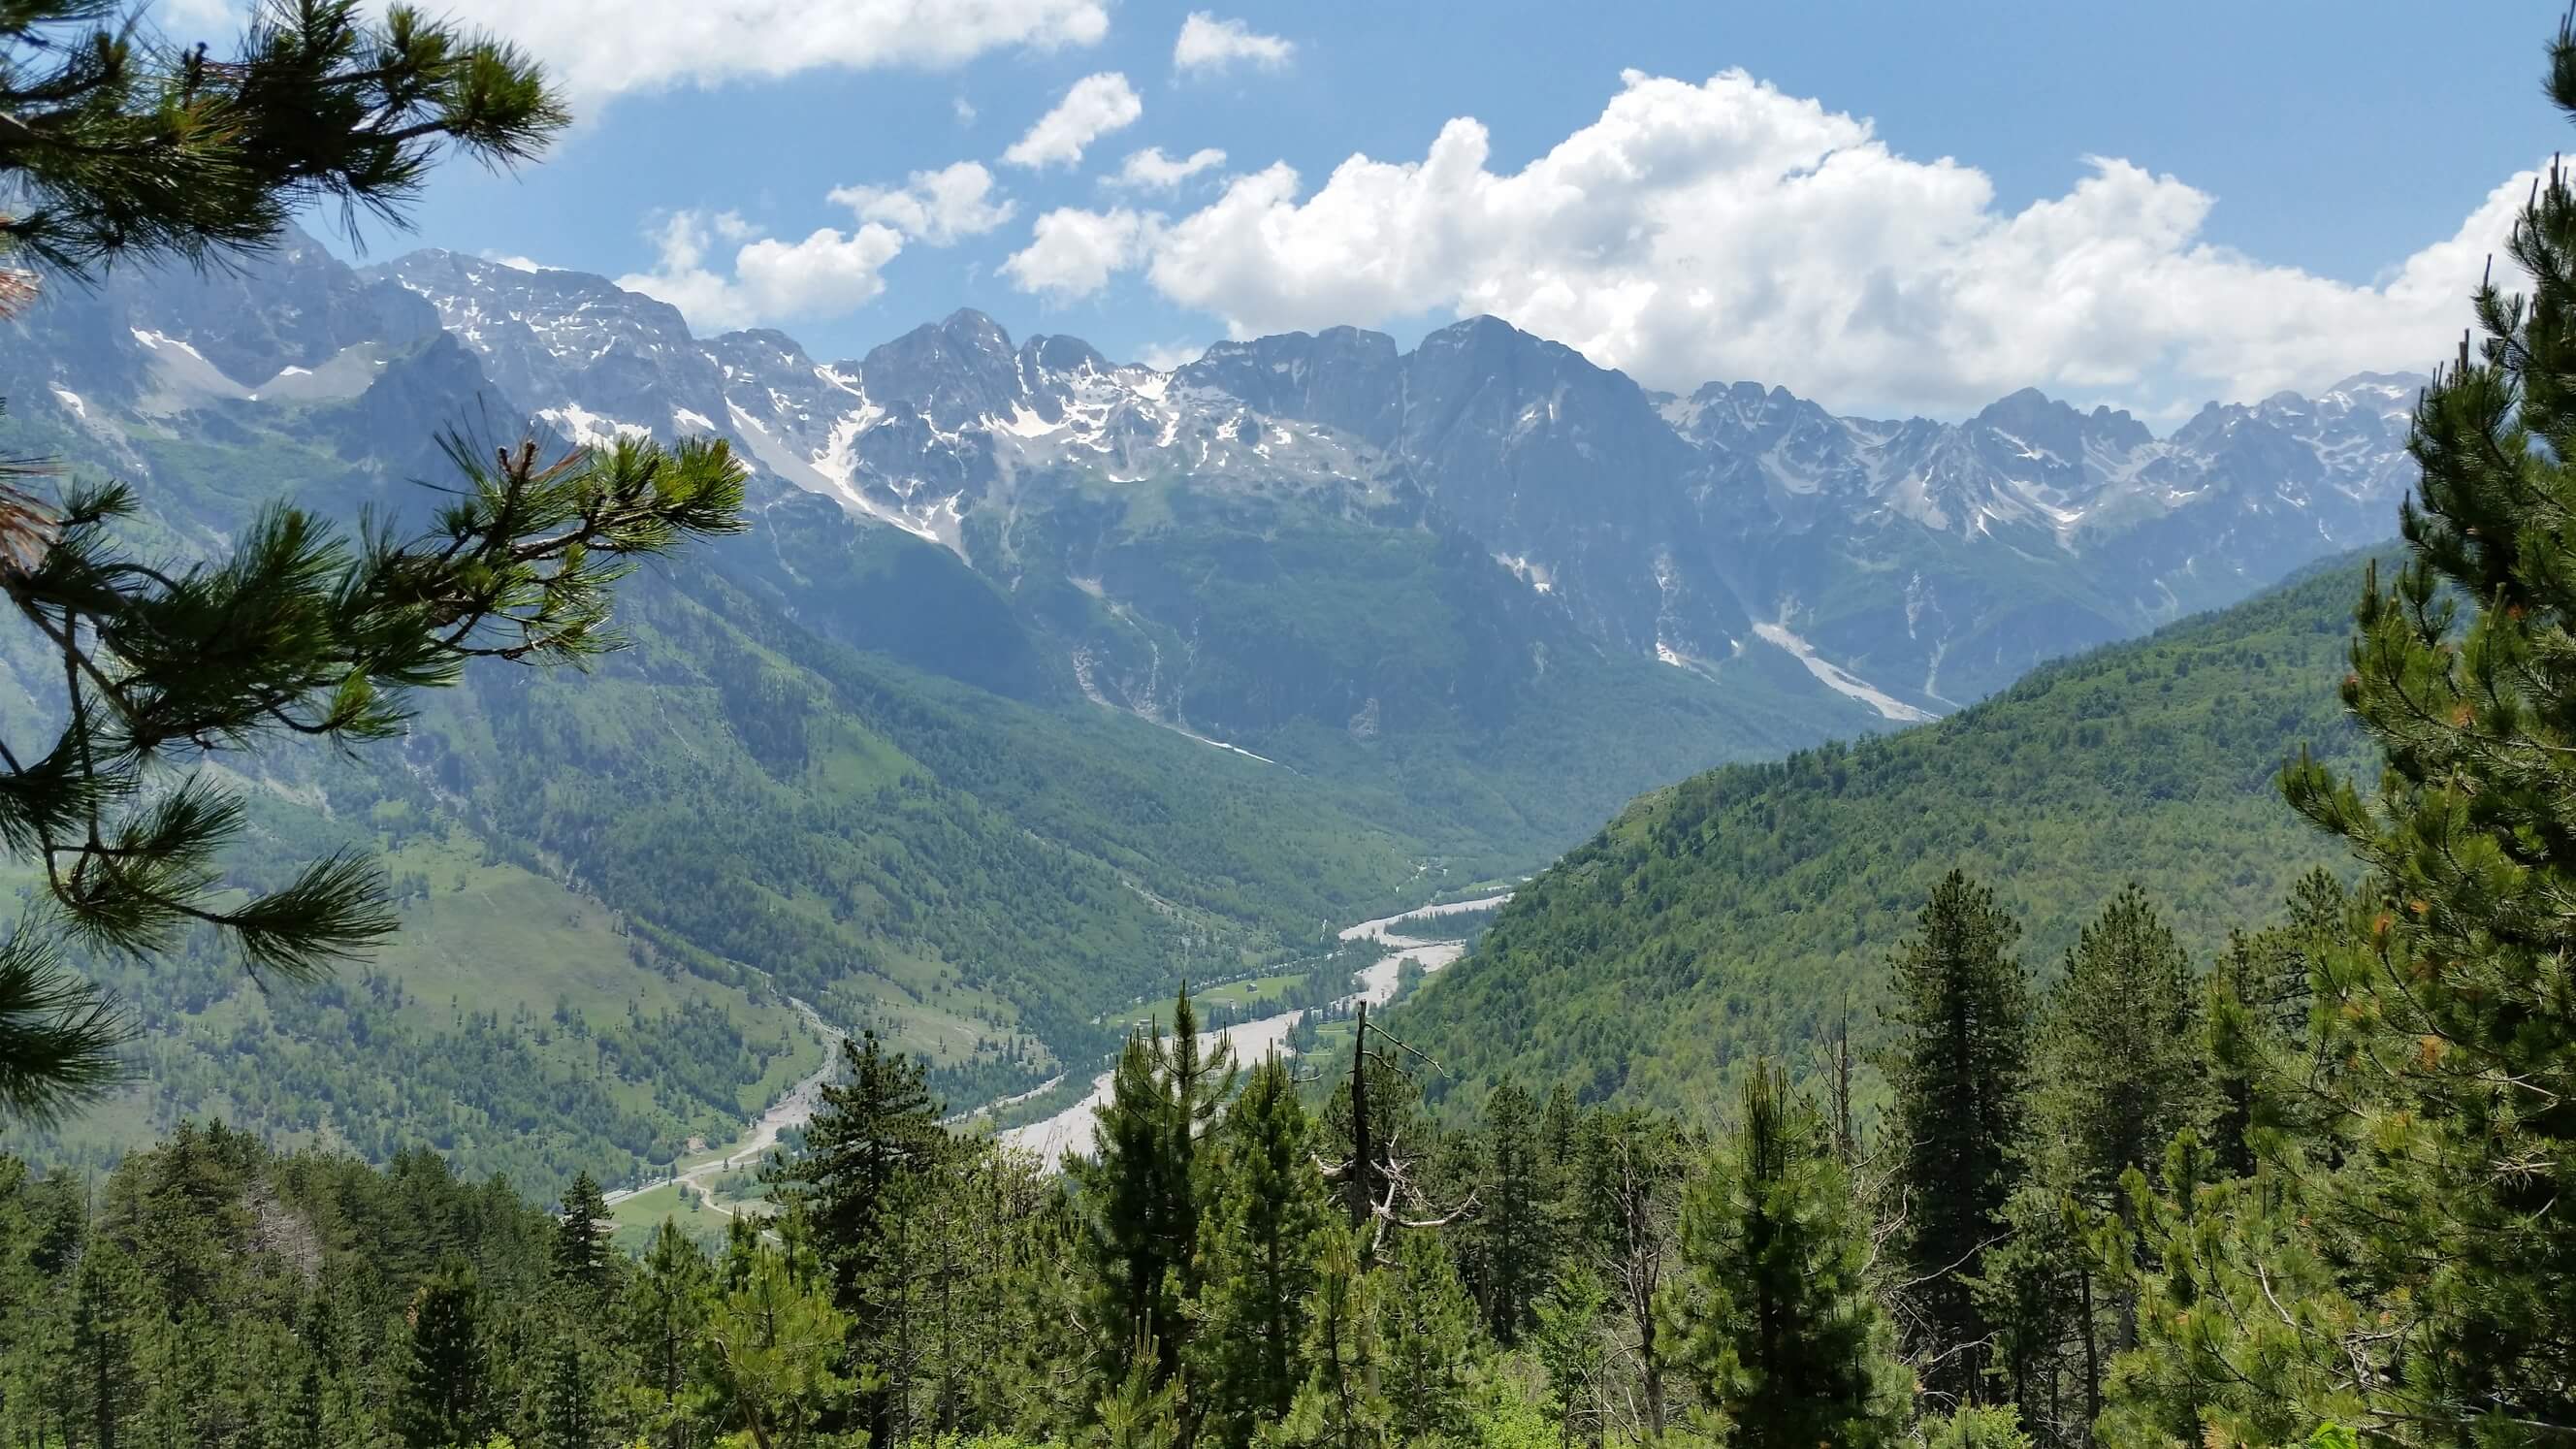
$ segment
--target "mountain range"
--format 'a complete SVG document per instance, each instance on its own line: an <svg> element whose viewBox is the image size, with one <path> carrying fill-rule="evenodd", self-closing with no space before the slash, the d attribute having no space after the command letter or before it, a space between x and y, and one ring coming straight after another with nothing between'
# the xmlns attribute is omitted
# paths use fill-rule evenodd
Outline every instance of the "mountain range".
<svg viewBox="0 0 2576 1449"><path fill-rule="evenodd" d="M1314 517L1458 533L1604 646L1710 676L1767 645L1888 718L1914 719L1983 696L2042 660L2243 596L2308 560L2376 539L2414 473L2402 446L2419 377L2361 374L2312 399L2285 392L2252 405L2210 405L2166 437L2107 407L2084 412L2024 389L1960 423L1843 418L1779 388L1711 382L1684 398L1658 393L1488 316L1437 329L1406 353L1386 334L1344 328L1225 342L1170 372L1114 363L1077 338L1041 335L1018 345L984 315L964 311L847 361L819 362L773 330L694 341L675 310L592 278L423 251L374 271L428 301L506 393L577 438L718 431L779 478L946 547L1009 589L1074 586L1108 607L1056 620L1095 692L1119 706L1220 732L1257 734L1281 725L1282 701L1171 665L1159 646L1189 639L1193 599L1163 597L1136 541L1167 524L1174 489L1188 508L1268 526Z"/></svg>
<svg viewBox="0 0 2576 1449"><path fill-rule="evenodd" d="M2212 406L2164 437L2124 414L2016 393L1964 422L1858 420L1750 383L1666 396L1489 317L1435 330L1412 348L1354 328L1225 342L1170 372L1114 362L1072 337L1011 338L968 311L845 361L818 361L775 330L696 338L673 307L593 277L424 251L360 270L300 235L236 270L116 275L0 323L0 447L136 480L147 506L137 545L180 558L216 550L270 497L396 516L448 470L439 433L576 445L623 433L724 435L758 468L750 533L633 580L620 617L637 646L587 676L482 671L428 704L407 741L356 762L286 756L249 779L264 825L235 868L250 875L326 841L382 850L403 889L407 936L378 972L319 1005L272 1002L209 962L168 998L150 974L116 976L146 1015L153 1084L96 1132L136 1141L192 1110L373 1149L414 1138L542 1181L589 1163L610 1177L742 1112L799 1069L793 996L842 1026L877 1025L932 1059L943 1091L965 1100L1035 1085L1104 1047L1103 1015L1183 974L1217 978L1295 958L1342 922L1545 865L1633 796L1703 769L1944 716L2049 660L2244 597L2311 559L2379 536L2413 472L2401 446L2415 378L2361 375L2319 395ZM388 1100L360 1043L472 1046L479 1068ZM0 639L0 729L42 728L49 716L37 661ZM292 1103L211 1065L240 1057L297 1064ZM674 1023L721 1046L714 1070L654 1051ZM549 1090L593 1090L597 1109L548 1114Z"/></svg>

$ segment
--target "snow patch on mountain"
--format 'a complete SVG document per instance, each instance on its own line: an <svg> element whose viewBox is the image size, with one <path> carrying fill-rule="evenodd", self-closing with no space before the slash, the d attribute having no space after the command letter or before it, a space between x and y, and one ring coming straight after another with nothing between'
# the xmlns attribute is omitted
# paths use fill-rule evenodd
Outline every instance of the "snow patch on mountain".
<svg viewBox="0 0 2576 1449"><path fill-rule="evenodd" d="M1929 722L1938 716L1892 696L1838 666L1819 657L1808 642L1778 622L1756 622L1752 628L1758 637L1791 654L1820 682L1836 692L1869 705L1888 720L1910 723Z"/></svg>
<svg viewBox="0 0 2576 1449"><path fill-rule="evenodd" d="M591 411L577 403L568 402L557 407L538 409L536 415L561 430L574 442L589 447L613 446L620 437L649 438L653 431L649 425L613 419Z"/></svg>

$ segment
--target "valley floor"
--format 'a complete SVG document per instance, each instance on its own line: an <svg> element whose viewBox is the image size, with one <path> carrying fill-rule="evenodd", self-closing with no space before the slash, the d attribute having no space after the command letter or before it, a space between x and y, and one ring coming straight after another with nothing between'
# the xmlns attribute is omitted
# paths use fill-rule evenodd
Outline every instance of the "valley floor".
<svg viewBox="0 0 2576 1449"><path fill-rule="evenodd" d="M1360 989L1335 1005L1381 1005L1394 996L1403 962L1413 960L1428 974L1455 962L1467 949L1464 939L1425 939L1394 934L1395 924L1494 909L1509 899L1509 891L1481 898L1419 908L1355 924L1338 932L1342 942L1377 941L1392 952L1355 975ZM1089 1151L1098 1114L1109 1098L1112 1073L1106 1070L1096 1076L1089 1094L1057 1114L998 1134L1005 1144L1036 1154L1051 1171L1069 1154ZM1203 1049L1229 1043L1238 1061L1251 1064L1273 1049L1290 1052L1289 1035L1306 1014L1301 1008L1201 1034ZM1006 1099L979 1110L990 1112L1018 1099Z"/></svg>

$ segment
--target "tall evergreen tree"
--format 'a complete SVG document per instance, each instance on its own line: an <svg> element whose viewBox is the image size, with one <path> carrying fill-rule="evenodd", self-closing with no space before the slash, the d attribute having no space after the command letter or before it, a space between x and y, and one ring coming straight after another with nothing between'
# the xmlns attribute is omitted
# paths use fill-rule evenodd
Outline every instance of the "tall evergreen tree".
<svg viewBox="0 0 2576 1449"><path fill-rule="evenodd" d="M1570 1174L1576 1166L1583 1149L1583 1111L1572 1088L1560 1080L1550 1090L1540 1116L1540 1133L1546 1165L1551 1172L1561 1175Z"/></svg>
<svg viewBox="0 0 2576 1449"><path fill-rule="evenodd" d="M1868 1237L1856 1214L1849 1182L1830 1148L1824 1125L1790 1093L1784 1071L1765 1061L1746 1078L1734 1140L1687 1202L1683 1219L1683 1253L1689 1276L1675 1287L1673 1308L1688 1366L1726 1444L1747 1449L1875 1449L1898 1442L1907 1408L1890 1325L1867 1283Z"/></svg>
<svg viewBox="0 0 2576 1449"><path fill-rule="evenodd" d="M1271 1437L1275 1443L1324 1449L1372 1449L1386 1443L1395 1409L1384 1393L1380 1295L1387 1282L1362 1260L1361 1242L1370 1229L1335 1225L1324 1230L1317 1285L1306 1325L1306 1355L1312 1370L1291 1414Z"/></svg>
<svg viewBox="0 0 2576 1449"><path fill-rule="evenodd" d="M113 1449L120 1441L121 1428L137 1407L135 1400L143 1376L137 1338L145 1326L142 1276L128 1253L112 1241L98 1240L83 1252L73 1283L68 1339L60 1363L61 1385L66 1391L64 1422L100 1449Z"/></svg>
<svg viewBox="0 0 2576 1449"><path fill-rule="evenodd" d="M396 1396L395 1417L396 1430L411 1449L437 1449L478 1441L489 1424L482 1296L476 1270L461 1260L450 1260L414 1293L408 1314L409 1343Z"/></svg>
<svg viewBox="0 0 2576 1449"><path fill-rule="evenodd" d="M1379 1315L1382 1335L1379 1378L1387 1407L1388 1427L1402 1444L1442 1443L1462 1439L1470 1428L1471 1386L1480 1344L1476 1309L1449 1255L1444 1234L1433 1232L1397 1233L1379 1273Z"/></svg>
<svg viewBox="0 0 2576 1449"><path fill-rule="evenodd" d="M929 1093L925 1068L918 1058L889 1050L871 1028L858 1038L841 1040L839 1077L822 1088L820 1104L808 1125L803 1155L763 1174L801 1204L837 1277L844 1280L867 1274L879 1229L889 1211L895 1185L902 1176L926 1169L946 1145L941 1106Z"/></svg>
<svg viewBox="0 0 2576 1449"><path fill-rule="evenodd" d="M908 1267L895 1223L908 1182L933 1170L950 1142L919 1058L889 1050L871 1029L856 1040L842 1039L838 1079L823 1086L818 1110L808 1124L803 1155L763 1171L814 1234L816 1249L830 1268L835 1306L850 1320L859 1375L858 1416L875 1442L890 1441L900 1406L897 1387L881 1358L892 1342L890 1331L903 1308Z"/></svg>
<svg viewBox="0 0 2576 1449"><path fill-rule="evenodd" d="M713 1304L702 1332L704 1377L718 1425L739 1426L755 1444L787 1446L809 1443L852 1385L842 1368L850 1324L832 1305L829 1282L754 1235L730 1272L734 1284Z"/></svg>
<svg viewBox="0 0 2576 1449"><path fill-rule="evenodd" d="M1158 1374L1165 1380L1179 1368L1190 1341L1183 1305L1196 1293L1202 1179L1197 1167L1200 1139L1233 1089L1236 1074L1230 1048L1221 1037L1211 1051L1197 1036L1197 1017L1185 984L1176 996L1169 1036L1157 1026L1131 1036L1113 1072L1110 1097L1097 1116L1097 1154L1071 1168L1084 1198L1088 1229L1084 1241L1092 1279L1092 1323L1102 1382L1116 1384L1127 1375L1126 1357L1140 1340L1154 1343Z"/></svg>
<svg viewBox="0 0 2576 1449"><path fill-rule="evenodd" d="M1534 1306L1529 1345L1546 1375L1550 1405L1558 1422L1563 1444L1601 1446L1607 1437L1612 1415L1609 1355L1603 1324L1610 1305L1607 1290L1589 1265L1578 1260L1569 1264Z"/></svg>
<svg viewBox="0 0 2576 1449"><path fill-rule="evenodd" d="M2207 1097L2201 1016L2204 994L2181 947L2141 890L2124 888L2070 948L2043 1010L2031 1129L2021 1151L2035 1178L2086 1218L2131 1224L2132 1199L2121 1183L2125 1174L2158 1164L2174 1134L2200 1121ZM2110 1359L2134 1340L2136 1293L2121 1265L2086 1254L2071 1264L2071 1280L2077 1303L2068 1360L2081 1379L2082 1423L2099 1416Z"/></svg>
<svg viewBox="0 0 2576 1449"><path fill-rule="evenodd" d="M649 1422L671 1417L678 1408L698 1341L714 1274L703 1253L681 1232L675 1220L666 1217L657 1229L625 1292L621 1315L623 1341L634 1364L639 1415Z"/></svg>
<svg viewBox="0 0 2576 1449"><path fill-rule="evenodd" d="M2076 1214L2055 1159L2042 1159L2002 1209L2005 1239L1984 1255L1982 1272L1972 1285L1991 1338L1989 1369L2040 1441L2053 1448L2089 1444L2098 1406L2087 1394L2100 1378L2098 1323L2093 1308L2097 1279L2092 1255L2077 1230Z"/></svg>
<svg viewBox="0 0 2576 1449"><path fill-rule="evenodd" d="M548 1344L544 1378L541 1388L539 1445L544 1449L597 1449L602 1433L599 1405L599 1364L592 1343L591 1325L567 1325Z"/></svg>
<svg viewBox="0 0 2576 1449"><path fill-rule="evenodd" d="M2073 1189L2089 1207L2105 1211L2124 1206L2121 1174L2159 1164L2173 1134L2198 1120L2203 1100L2199 990L2183 950L2139 887L2125 888L2069 949L2060 978L2048 997L2041 1042L2042 1082L2035 1108L2070 1154Z"/></svg>
<svg viewBox="0 0 2576 1449"><path fill-rule="evenodd" d="M1893 1096L1893 1187L1901 1196L1903 1228L1898 1246L1914 1282L1920 1314L1913 1354L1930 1364L1926 1387L1955 1401L1975 1401L1981 1394L1988 1329L1970 1287L2000 1229L2001 1213L2020 1176L2014 1150L2021 1139L2031 1054L2031 1001L2027 974L2013 953L2020 926L1994 902L1991 891L1954 869L1935 888L1918 918L1917 933L1890 958L1892 1004L1886 1012L1895 1040L1881 1062Z"/></svg>
<svg viewBox="0 0 2576 1449"><path fill-rule="evenodd" d="M604 1291L609 1285L612 1267L609 1214L605 1197L587 1170L579 1171L565 1193L551 1260L555 1274L568 1285L586 1294Z"/></svg>
<svg viewBox="0 0 2576 1449"><path fill-rule="evenodd" d="M1275 1054L1253 1070L1219 1129L1208 1208L1200 1223L1200 1291L1194 1307L1193 1380L1203 1416L1202 1433L1227 1446L1249 1445L1260 1425L1286 1416L1308 1374L1301 1329L1316 1284L1318 1239L1333 1209L1327 1189L1313 1162L1310 1126L1289 1070Z"/></svg>
<svg viewBox="0 0 2576 1449"><path fill-rule="evenodd" d="M1555 1275L1552 1189L1557 1175L1551 1170L1539 1112L1529 1095L1514 1082L1505 1082L1489 1095L1484 1114L1481 1169L1476 1189L1481 1211L1467 1225L1473 1244L1473 1281L1490 1330L1501 1343L1511 1346L1533 1322L1537 1300L1547 1291Z"/></svg>

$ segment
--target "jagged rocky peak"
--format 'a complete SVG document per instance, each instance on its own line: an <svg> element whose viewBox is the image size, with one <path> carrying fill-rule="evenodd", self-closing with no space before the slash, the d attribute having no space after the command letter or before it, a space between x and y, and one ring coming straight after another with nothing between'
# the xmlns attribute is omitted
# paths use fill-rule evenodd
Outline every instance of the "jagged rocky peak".
<svg viewBox="0 0 2576 1449"><path fill-rule="evenodd" d="M1082 339L1062 334L1040 334L1031 337L1019 350L1018 357L1023 376L1032 379L1114 371L1103 354Z"/></svg>
<svg viewBox="0 0 2576 1449"><path fill-rule="evenodd" d="M1968 430L1995 433L2014 446L2005 456L2017 455L2030 461L2079 467L2088 454L2125 454L2150 445L2155 437L2144 424L2128 413L2099 406L2089 415L2034 388L2023 388L1988 406L1968 422Z"/></svg>
<svg viewBox="0 0 2576 1449"><path fill-rule="evenodd" d="M351 269L305 232L290 225L271 248L201 274L174 267L113 272L96 300L123 320L119 331L140 331L180 341L225 377L252 390L292 368L310 372L350 348L408 347L438 332L440 322L433 309L417 298Z"/></svg>
<svg viewBox="0 0 2576 1449"><path fill-rule="evenodd" d="M1664 395L1654 399L1659 411L1680 434L1701 447L1758 453L1783 446L1821 452L1846 448L1850 440L1843 422L1818 404L1795 395L1783 387L1744 381L1730 383L1713 381L1704 384L1684 399Z"/></svg>
<svg viewBox="0 0 2576 1449"><path fill-rule="evenodd" d="M2343 396L2359 399L2368 398L2383 404L2401 404L2410 414L2415 400L2431 381L2426 375L2410 372L2383 373L2377 372L2360 372L2340 380L2327 390L2327 397Z"/></svg>
<svg viewBox="0 0 2576 1449"><path fill-rule="evenodd" d="M977 418L1009 415L1021 389L1017 361L1009 335L985 313L962 308L938 323L921 326L869 351L858 366L870 398L885 406L908 402L934 424L952 427Z"/></svg>
<svg viewBox="0 0 2576 1449"><path fill-rule="evenodd" d="M577 442L598 443L625 434L671 435L712 431L726 413L722 375L708 348L693 337L679 309L591 274L557 269L536 269L430 249L400 258L370 271L418 294L436 307L441 325L481 355L485 369L503 392Z"/></svg>
<svg viewBox="0 0 2576 1449"><path fill-rule="evenodd" d="M475 328L504 320L517 320L541 332L596 336L605 333L667 345L687 345L693 336L680 309L650 296L622 289L603 277L577 271L549 268L534 269L438 249L424 249L367 270L366 275L388 279L426 298L437 307L443 324L472 342Z"/></svg>
<svg viewBox="0 0 2576 1449"><path fill-rule="evenodd" d="M1670 458L1667 445L1679 443L1643 389L1623 373L1599 367L1573 348L1535 336L1490 315L1478 315L1431 332L1407 359L1406 447L1417 451L1460 429L1493 429L1518 438L1559 437L1578 431L1588 435L1587 447L1610 446Z"/></svg>
<svg viewBox="0 0 2576 1449"><path fill-rule="evenodd" d="M1048 424L1065 422L1070 404L1085 385L1112 375L1116 371L1105 357L1088 343L1072 336L1042 334L1029 338L1020 348L1016 358L1019 388L1030 411Z"/></svg>
<svg viewBox="0 0 2576 1449"><path fill-rule="evenodd" d="M1268 416L1319 423L1382 445L1392 438L1402 404L1402 359L1392 336L1345 325L1314 334L1296 332L1214 343L1201 358L1174 371L1175 385L1218 392Z"/></svg>
<svg viewBox="0 0 2576 1449"><path fill-rule="evenodd" d="M768 328L754 328L725 333L707 340L705 345L725 369L728 376L765 374L781 371L808 371L814 366L810 357L796 340L784 332Z"/></svg>

